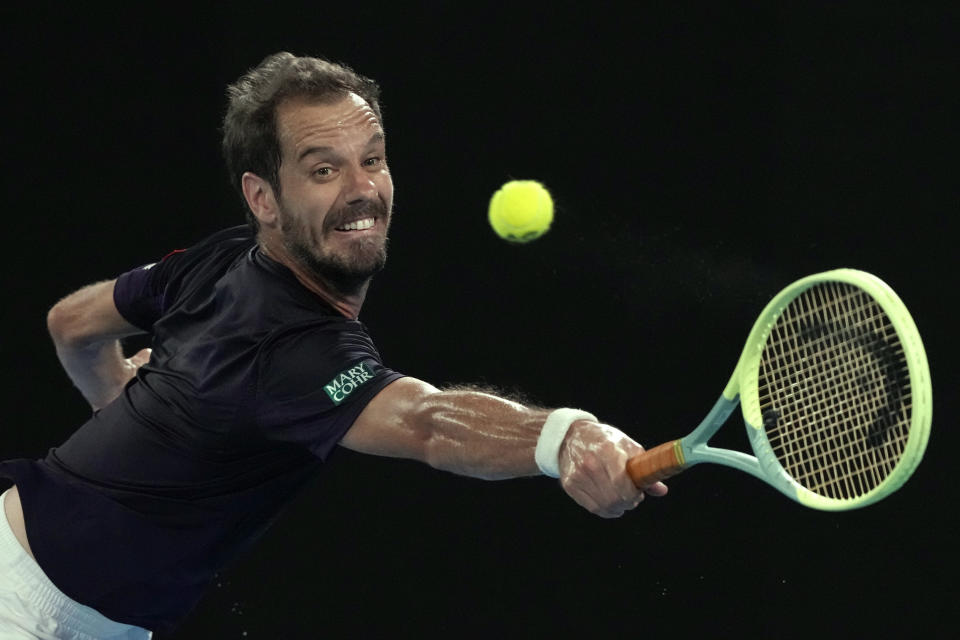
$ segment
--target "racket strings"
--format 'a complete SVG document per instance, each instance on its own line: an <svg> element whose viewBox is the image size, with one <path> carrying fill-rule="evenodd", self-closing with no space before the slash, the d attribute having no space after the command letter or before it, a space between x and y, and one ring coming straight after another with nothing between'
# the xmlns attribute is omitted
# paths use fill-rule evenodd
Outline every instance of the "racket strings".
<svg viewBox="0 0 960 640"><path fill-rule="evenodd" d="M851 358L850 350L835 349L828 351L828 347L832 344L831 340L834 336L828 334L816 340L806 340L804 346L806 350L816 353L820 365L832 369L844 364L848 364ZM796 341L796 325L791 333L785 333L783 325L778 325L774 329L778 334L780 341L768 340L766 357L777 356L782 369L785 359L789 369L790 361L800 351L800 347ZM873 326L877 320L876 316L864 316L852 323L848 323L848 332L852 335L862 334L868 324ZM809 310L804 313L794 316L794 320L799 323L810 322L813 316ZM795 370L791 370L792 380L808 373L800 366ZM761 393L767 391L767 384L761 384L758 389ZM889 363L883 362L882 366L885 370ZM774 384L781 384L780 380L775 380ZM824 354L828 354L832 357L827 358Z"/></svg>
<svg viewBox="0 0 960 640"><path fill-rule="evenodd" d="M835 463L831 465L820 465L820 473L829 480L833 480L836 473L836 467L844 462L843 458L850 458L850 451L844 451L842 457L838 459L835 450L826 449L820 453L827 454L830 460L830 453ZM844 488L846 493L856 493L861 490L858 486L855 476L852 482L848 473L843 479L846 480ZM788 439L783 440L784 449L791 449L798 454L802 454L804 451L796 451L798 448L798 442L792 442ZM866 469L873 474L875 482L879 480L882 473L882 464L878 465L875 460L875 466L881 466L881 474L877 473L876 469ZM810 420L823 422L822 418L812 414L804 417ZM822 428L818 430L819 438L821 445L824 443L823 432ZM808 470L808 474L797 474L802 480L810 480L806 476L810 475ZM824 488L824 483L822 482L818 485L814 484L812 488ZM845 337L848 341L852 335L855 336L859 334L856 332ZM820 345L812 345L816 348L824 349L821 343ZM817 394L815 400L819 401L822 394ZM862 418L858 421L862 424L866 421ZM863 367L862 363L853 366ZM833 393L836 393L836 389L832 389ZM876 406L872 408L876 411ZM854 417L855 422L857 417Z"/></svg>
<svg viewBox="0 0 960 640"><path fill-rule="evenodd" d="M878 320L882 322L883 316L871 315L864 313L863 309L857 309L857 316L851 315L852 322L848 322L848 330L853 336L867 328L884 330L889 329L890 333L884 337L890 339L896 339L896 335L891 325L877 326ZM799 348L796 339L796 331L787 335L780 324L773 328L779 332L780 341L768 341L767 348L772 350L774 354L788 358L796 354ZM826 347L835 336L827 334L811 341L807 339L804 346L810 350L826 352ZM805 311L794 316L795 322L812 324L813 319L820 320L815 315L816 309ZM849 353L838 350L834 350L835 360L821 360L823 365L831 367L838 365L836 359L851 357ZM837 304L842 302L849 304L853 296L845 296L843 300L838 300ZM872 305L875 313L882 314L882 310L876 305ZM764 390L765 386L760 386L760 391Z"/></svg>
<svg viewBox="0 0 960 640"><path fill-rule="evenodd" d="M819 494L838 499L858 497L880 484L894 470L906 447L912 407L908 373L903 351L894 328L880 306L870 296L855 286L834 282L815 285L790 302L772 328L764 348L759 375L759 400L767 437L782 466L798 483Z"/></svg>
<svg viewBox="0 0 960 640"><path fill-rule="evenodd" d="M826 454L827 459L834 459L834 464L821 465L818 470L827 481L816 483L817 476L814 472L812 479L808 468L808 474L797 474L800 479L810 484L812 489L822 489L829 486L830 482L836 479L837 467L849 461L851 454L850 450L840 451L839 457L837 451L824 447L823 428L816 431L823 449L822 454ZM862 490L856 477L846 473L841 477L844 481L843 492L850 494L856 494ZM858 421L858 416L850 416L851 421L867 424L864 416L869 417L882 410L885 405L881 406L877 403L872 407L864 404L864 410ZM865 470L873 476L874 483L880 481L884 474L884 467L883 460L874 460L874 467ZM802 455L804 451L798 451L798 442L785 438L782 442L784 449L793 449L798 454ZM823 419L814 412L806 416L806 419L823 424ZM849 341L852 337L862 335L862 332L848 332L844 339ZM814 406L823 402L822 395L818 393L814 399ZM813 344L814 348L824 349L824 344ZM864 363L856 363L851 366L863 368ZM852 352L861 354L865 353L859 349ZM837 389L829 389L833 394L837 393ZM836 367L836 361L827 363ZM865 346L861 339L859 346ZM860 472L864 469L855 469ZM849 471L848 468L841 471ZM813 480L813 485L809 481ZM890 467L889 463L886 467Z"/></svg>

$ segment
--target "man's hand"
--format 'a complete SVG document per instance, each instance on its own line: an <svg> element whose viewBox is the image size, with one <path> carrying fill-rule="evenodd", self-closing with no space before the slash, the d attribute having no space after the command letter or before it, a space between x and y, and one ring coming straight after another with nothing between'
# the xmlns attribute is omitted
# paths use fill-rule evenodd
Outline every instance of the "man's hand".
<svg viewBox="0 0 960 640"><path fill-rule="evenodd" d="M619 517L626 511L637 507L647 493L658 497L667 494L667 485L658 482L642 490L636 488L626 471L626 464L628 459L644 451L643 447L622 432L610 426L585 420L580 420L572 424L561 446L559 463L561 486L576 502L593 513L605 518Z"/></svg>
<svg viewBox="0 0 960 640"><path fill-rule="evenodd" d="M123 359L122 364L122 368L127 379L117 388L112 398L105 402L104 406L117 397L122 391L127 382L136 376L138 369L149 361L152 353L152 348L144 348L128 358Z"/></svg>

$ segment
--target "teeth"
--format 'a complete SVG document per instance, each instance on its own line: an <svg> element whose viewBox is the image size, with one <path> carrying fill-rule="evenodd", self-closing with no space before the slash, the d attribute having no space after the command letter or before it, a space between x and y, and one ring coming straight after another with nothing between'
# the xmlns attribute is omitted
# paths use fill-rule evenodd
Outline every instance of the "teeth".
<svg viewBox="0 0 960 640"><path fill-rule="evenodd" d="M363 219L349 223L348 224L338 228L338 230L361 230L368 229L373 227L375 223L375 218L366 218L368 219Z"/></svg>

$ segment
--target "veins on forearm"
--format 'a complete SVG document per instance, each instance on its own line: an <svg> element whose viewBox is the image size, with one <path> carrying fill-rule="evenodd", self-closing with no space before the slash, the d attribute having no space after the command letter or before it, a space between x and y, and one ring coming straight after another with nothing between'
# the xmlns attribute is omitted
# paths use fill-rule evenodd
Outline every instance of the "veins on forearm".
<svg viewBox="0 0 960 640"><path fill-rule="evenodd" d="M530 407L494 393L492 389L471 386L446 389L429 397L423 408L424 418L430 426L427 444L427 462L436 468L464 475L492 480L539 474L533 454L547 411L536 407Z"/></svg>

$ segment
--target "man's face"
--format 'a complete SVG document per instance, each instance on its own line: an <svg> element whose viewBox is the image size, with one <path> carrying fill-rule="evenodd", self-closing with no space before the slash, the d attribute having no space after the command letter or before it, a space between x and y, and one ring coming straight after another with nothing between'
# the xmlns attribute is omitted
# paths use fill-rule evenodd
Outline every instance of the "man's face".
<svg viewBox="0 0 960 640"><path fill-rule="evenodd" d="M287 100L278 106L276 117L281 152L279 218L283 244L295 259L314 274L328 281L344 293L352 293L383 267L386 257L387 233L391 217L393 186L386 160L383 130L372 109L362 98L352 93L332 103L318 103L303 99Z"/></svg>

